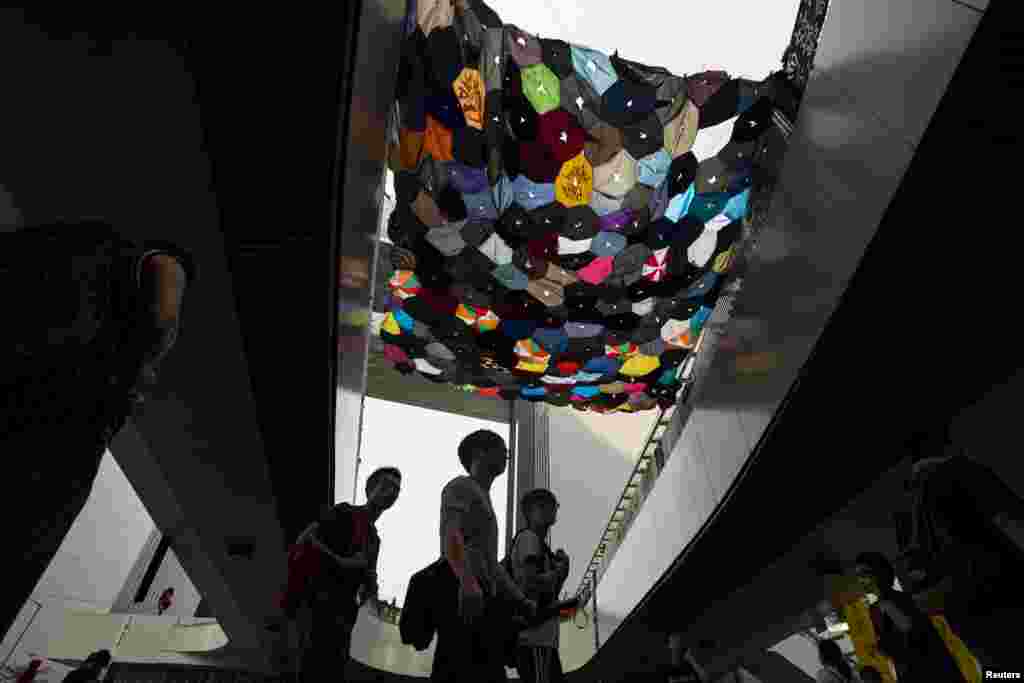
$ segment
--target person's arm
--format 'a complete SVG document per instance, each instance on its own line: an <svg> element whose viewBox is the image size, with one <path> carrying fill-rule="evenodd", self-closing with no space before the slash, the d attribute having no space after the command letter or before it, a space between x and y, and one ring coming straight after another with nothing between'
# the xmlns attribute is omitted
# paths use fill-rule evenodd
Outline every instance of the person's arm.
<svg viewBox="0 0 1024 683"><path fill-rule="evenodd" d="M526 531L520 535L513 550L513 560L518 574L521 579L520 587L527 595L535 599L542 593L552 593L556 591L561 579L561 570L557 567L547 572L542 571L544 549L537 535L531 531Z"/></svg>
<svg viewBox="0 0 1024 683"><path fill-rule="evenodd" d="M496 578L499 590L508 596L512 598L515 602L523 604L527 603L530 599L527 595L512 578L506 570L503 564L497 562L496 569Z"/></svg>
<svg viewBox="0 0 1024 683"><path fill-rule="evenodd" d="M476 578L469 569L466 557L466 547L461 520L461 512L450 508L447 513L448 519L445 532L445 557L454 574L458 579L461 585L477 593L482 592L478 582Z"/></svg>
<svg viewBox="0 0 1024 683"><path fill-rule="evenodd" d="M362 603L369 602L378 608L378 614L380 613L379 594L379 588L377 572L377 565L379 554L380 546L378 542L370 554L367 562L368 566L366 580L363 587Z"/></svg>
<svg viewBox="0 0 1024 683"><path fill-rule="evenodd" d="M308 542L319 549L323 553L330 558L339 566L343 569L368 569L368 564L367 559L360 553L348 558L342 557L333 552L317 535L317 531L319 527L319 522L314 522L302 533L297 541L297 544Z"/></svg>
<svg viewBox="0 0 1024 683"><path fill-rule="evenodd" d="M151 279L154 285L154 299L151 305L158 324L162 329L176 326L187 282L186 272L182 265L174 258L168 254L158 253L145 259L142 265L143 273Z"/></svg>
<svg viewBox="0 0 1024 683"><path fill-rule="evenodd" d="M158 253L144 258L140 272L140 284L143 295L147 300L147 310L152 318L152 324L146 340L141 373L141 382L151 384L157 381L156 368L163 359L167 357L177 341L181 307L187 283L187 274L184 268L175 258L163 253Z"/></svg>
<svg viewBox="0 0 1024 683"><path fill-rule="evenodd" d="M367 560L361 554L357 554L351 557L341 557L333 552L314 535L308 541L329 557L343 569L366 569L368 565Z"/></svg>
<svg viewBox="0 0 1024 683"><path fill-rule="evenodd" d="M300 534L296 540L296 545L300 545L308 541L314 534L318 526L318 522L313 522Z"/></svg>

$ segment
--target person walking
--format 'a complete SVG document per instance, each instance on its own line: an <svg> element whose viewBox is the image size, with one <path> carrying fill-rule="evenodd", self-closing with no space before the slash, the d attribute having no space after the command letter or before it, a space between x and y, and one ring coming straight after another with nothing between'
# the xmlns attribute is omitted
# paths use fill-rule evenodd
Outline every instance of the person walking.
<svg viewBox="0 0 1024 683"><path fill-rule="evenodd" d="M527 492L521 499L521 508L528 525L517 534L509 554L515 580L524 593L541 608L550 607L556 602L569 572L569 559L563 548L553 554L546 541L551 528L556 521L559 504L554 494L547 489L539 488ZM560 618L557 614L540 624L520 632L517 659L517 670L522 683L560 683L564 678L559 652Z"/></svg>
<svg viewBox="0 0 1024 683"><path fill-rule="evenodd" d="M458 457L467 475L452 479L442 490L440 536L441 551L457 581L456 595L451 596L458 604L438 623L438 638L430 680L436 683L506 683L504 641L506 612L499 606L498 597L503 595L520 606L523 612L531 617L536 614L537 604L522 591L498 560L498 524L490 496L490 489L495 479L506 471L508 455L507 447L500 435L488 430L478 430L464 438L458 447Z"/></svg>
<svg viewBox="0 0 1024 683"><path fill-rule="evenodd" d="M385 467L372 472L366 482L366 503L360 507L342 503L331 508L301 534L296 545L309 544L321 552L320 571L312 580L310 595L304 597L305 606L299 627L302 639L299 661L299 683L324 680L345 681L345 667L350 659L351 636L360 607L365 604L378 605L378 587L376 567L381 543L375 524L382 514L395 505L401 491L401 473L397 468Z"/></svg>

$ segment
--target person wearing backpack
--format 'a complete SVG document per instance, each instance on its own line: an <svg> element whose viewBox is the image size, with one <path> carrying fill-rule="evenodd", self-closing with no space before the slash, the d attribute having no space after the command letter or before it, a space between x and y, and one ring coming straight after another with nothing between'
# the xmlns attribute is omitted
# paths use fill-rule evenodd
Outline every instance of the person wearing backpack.
<svg viewBox="0 0 1024 683"><path fill-rule="evenodd" d="M527 492L521 499L521 509L528 526L517 533L508 555L513 578L528 597L536 601L540 608L548 607L556 602L569 572L569 558L563 549L553 554L546 541L550 529L556 521L559 505L554 494L546 489L538 488ZM542 623L519 632L516 662L520 680L524 683L559 683L564 677L558 650L560 625L559 617L555 615Z"/></svg>
<svg viewBox="0 0 1024 683"><path fill-rule="evenodd" d="M1024 608L1024 594L1020 579L1024 565L1024 500L989 467L968 457L953 441L947 424L919 438L915 446L907 489L913 522L908 547L903 550L909 558L910 591L941 591L944 595L944 615L953 630L986 667L992 670L1012 670L1019 650L1013 630L1006 628Z"/></svg>
<svg viewBox="0 0 1024 683"><path fill-rule="evenodd" d="M896 574L892 564L883 553L869 551L858 554L855 560L855 571L867 593L876 595L879 599L870 609L872 623L878 639L878 647L881 653L893 660L900 683L932 683L938 681L945 683L966 683L966 679L933 623L911 595L895 588Z"/></svg>
<svg viewBox="0 0 1024 683"><path fill-rule="evenodd" d="M439 683L505 683L504 635L506 615L502 601L509 600L530 618L536 614L537 606L517 585L498 558L498 524L490 496L490 486L507 468L508 450L501 436L489 430L477 430L463 439L458 447L458 457L468 476L456 477L445 486L441 499L440 545L445 571L454 576L452 593L443 597L455 603L438 618L437 629L438 640L430 680Z"/></svg>
<svg viewBox="0 0 1024 683"><path fill-rule="evenodd" d="M371 473L366 483L367 502L362 507L341 503L332 507L300 535L295 545L310 544L321 553L317 574L312 579L309 594L302 599L308 609L303 611L300 630L303 637L299 665L299 681L345 681L345 669L350 656L351 635L361 606L367 603L376 604L377 592L376 564L380 548L380 539L375 526L376 520L398 500L401 484L401 472L394 467L383 467Z"/></svg>
<svg viewBox="0 0 1024 683"><path fill-rule="evenodd" d="M10 527L6 548L18 570L8 577L0 607L0 633L7 632L88 499L105 451L157 379L159 365L176 344L181 326L185 293L196 282L196 266L187 251L169 242L133 242L104 221L84 220L26 227L0 234L0 306L3 310L0 338L0 448L8 467L5 480L32 494L34 514L25 519L23 501L17 496L6 496L0 512L4 518L24 520Z"/></svg>

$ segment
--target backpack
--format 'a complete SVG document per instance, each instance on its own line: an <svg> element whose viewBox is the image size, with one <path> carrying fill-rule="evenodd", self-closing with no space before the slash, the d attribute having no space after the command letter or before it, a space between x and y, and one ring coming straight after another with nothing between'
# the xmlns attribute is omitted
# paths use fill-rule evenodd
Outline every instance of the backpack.
<svg viewBox="0 0 1024 683"><path fill-rule="evenodd" d="M399 621L399 628L401 639L404 644L411 645L418 651L426 650L432 641L441 621L452 616L457 604L458 582L448 563L447 558L442 557L431 564L415 573L410 579Z"/></svg>
<svg viewBox="0 0 1024 683"><path fill-rule="evenodd" d="M426 650L432 642L440 624L445 619L454 618L458 602L459 584L446 558L442 557L412 575L409 582L399 621L399 629L402 643L413 646L417 651ZM521 625L515 622L518 606L497 597L501 621L507 621L509 625L503 636L505 658L508 665L514 668ZM500 563L511 574L511 551ZM518 536L518 532L512 543L513 549Z"/></svg>
<svg viewBox="0 0 1024 683"><path fill-rule="evenodd" d="M524 528L519 530L515 535L510 546L506 551L505 557L499 562L511 578L515 576L512 559L512 554L518 541L519 537L524 531L529 530ZM545 540L540 538L543 551L550 562L554 563L555 557L553 553ZM538 601L538 606L541 607L547 606L555 602L557 595L541 596L542 599Z"/></svg>

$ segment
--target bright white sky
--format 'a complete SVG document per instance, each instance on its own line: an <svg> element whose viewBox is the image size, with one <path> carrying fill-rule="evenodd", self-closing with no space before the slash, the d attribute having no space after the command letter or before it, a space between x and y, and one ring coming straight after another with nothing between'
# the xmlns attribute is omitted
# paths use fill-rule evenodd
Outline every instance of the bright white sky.
<svg viewBox="0 0 1024 683"><path fill-rule="evenodd" d="M377 467L394 466L402 471L402 492L395 506L381 517L377 525L382 541L378 570L381 598L390 601L393 597L402 605L409 577L439 557L440 496L444 485L453 478L465 474L457 455L457 447L462 438L478 429L491 429L507 440L508 425L418 408L367 397L363 421L362 459L358 479L358 505L365 502L365 480ZM504 474L493 483L491 496L499 526L499 556L503 555L508 477Z"/></svg>
<svg viewBox="0 0 1024 683"><path fill-rule="evenodd" d="M717 0L711 3L692 0L632 0L627 11L608 11L595 0L491 0L487 3L507 22L542 37L555 37L612 54L616 50L626 59L667 68L679 76L717 68L736 76L760 80L779 67L794 26L799 0L756 2L749 0ZM367 399L365 411L358 502L362 502L365 477L376 467L391 464L403 469L403 493L396 507L383 516L379 525L383 541L380 571L381 596L402 601L409 576L438 557L439 494L445 482L462 473L455 451L461 437L484 426L507 435L507 426ZM551 434L552 483L575 479L565 465L585 432L607 446L609 460L623 461L605 472L595 465L582 489L564 492L578 503L563 510L554 535L571 550L577 564L586 563L610 511L608 500L616 499L653 415L640 416L628 424L623 420L554 420L561 434ZM700 160L714 155L728 142L734 120L701 131L693 151ZM492 496L504 539L506 482L504 477L493 485ZM565 471L554 477L558 465Z"/></svg>

